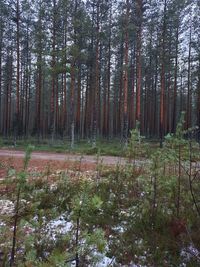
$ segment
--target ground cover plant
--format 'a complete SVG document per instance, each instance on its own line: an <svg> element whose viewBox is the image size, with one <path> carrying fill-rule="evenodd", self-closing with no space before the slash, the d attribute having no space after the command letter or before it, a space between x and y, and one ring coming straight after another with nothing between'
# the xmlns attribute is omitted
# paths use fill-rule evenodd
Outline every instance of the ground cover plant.
<svg viewBox="0 0 200 267"><path fill-rule="evenodd" d="M87 171L81 171L81 161L76 164L76 168L53 172L48 170L36 173L30 173L27 168L31 155L32 147L28 147L22 169L17 171L11 166L0 166L7 169L7 174L0 184L1 197L0 210L0 254L1 266L153 266L199 266L200 262L200 171L197 150L197 144L190 140L184 138L183 118L177 126L176 134L166 136L163 148L158 148L149 156L148 160L138 163L135 159L146 147L137 129L133 131L126 152L128 156L127 164L105 167L99 162L95 170Z"/></svg>
<svg viewBox="0 0 200 267"><path fill-rule="evenodd" d="M112 140L101 139L97 141L95 147L94 147L90 141L86 140L76 140L73 148L72 149L70 141L64 140L55 140L53 144L52 144L51 140L46 139L42 140L38 143L38 139L31 138L26 140L22 139L23 140L18 140L14 147L13 143L13 139L1 139L0 142L0 147L3 148L14 149L18 149L22 150L26 149L27 145L31 144L35 147L35 151L57 152L58 153L76 153L88 155L96 155L97 153L100 155L123 156L125 156L125 152L123 150L123 143L120 143L120 140L116 139Z"/></svg>

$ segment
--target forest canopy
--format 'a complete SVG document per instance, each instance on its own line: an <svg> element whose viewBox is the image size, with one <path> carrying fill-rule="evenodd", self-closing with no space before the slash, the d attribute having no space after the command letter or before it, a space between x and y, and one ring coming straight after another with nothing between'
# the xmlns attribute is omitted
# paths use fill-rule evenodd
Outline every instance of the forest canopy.
<svg viewBox="0 0 200 267"><path fill-rule="evenodd" d="M68 137L72 139L79 138L88 138L95 141L97 137L119 137L126 140L131 129L135 127L139 120L141 133L150 138L162 138L168 133L174 133L182 111L185 111L185 129L200 124L200 2L196 0L128 0L121 1L103 0L73 1L69 0L0 0L0 134L5 137L27 137L32 135L41 138L59 138Z"/></svg>

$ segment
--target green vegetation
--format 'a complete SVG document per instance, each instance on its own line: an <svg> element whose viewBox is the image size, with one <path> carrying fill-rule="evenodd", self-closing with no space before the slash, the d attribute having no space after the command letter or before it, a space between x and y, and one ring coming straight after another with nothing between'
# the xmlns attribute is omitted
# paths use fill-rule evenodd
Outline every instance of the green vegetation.
<svg viewBox="0 0 200 267"><path fill-rule="evenodd" d="M73 149L72 150L70 141L55 140L53 144L52 144L50 140L43 140L38 143L37 139L18 140L17 144L14 148L13 144L13 140L5 139L1 139L0 142L0 147L2 148L6 148L25 149L29 144L34 145L36 151L44 151L60 153L76 153L88 155L96 155L98 152L100 155L121 156L125 156L125 151L123 151L123 144L118 140L117 139L112 141L103 140L98 140L95 147L92 147L92 143L86 140L81 140L76 142Z"/></svg>
<svg viewBox="0 0 200 267"><path fill-rule="evenodd" d="M184 122L182 117L175 134L166 136L163 148L157 148L142 165L138 166L135 160L110 168L100 165L88 177L85 172L69 171L61 171L57 176L47 173L39 173L32 178L31 173L27 173L27 165L30 158L31 147L28 148L24 162L24 169L18 173L12 168L7 168L7 178L1 181L0 189L2 196L1 201L9 202L11 206L8 212L0 212L0 219L1 226L0 239L1 266L31 266L35 267L56 266L71 266L72 262L77 266L126 266L134 263L140 266L181 266L196 267L200 265L200 194L199 163L194 161L198 146L193 141L183 139L184 134L183 127ZM132 131L127 153L130 159L135 159L141 156L146 148L136 130ZM106 256L108 264L100 265ZM13 250L14 236L16 242Z"/></svg>
<svg viewBox="0 0 200 267"><path fill-rule="evenodd" d="M104 155L112 156L116 156L132 158L136 157L139 158L148 158L150 154L154 152L159 146L158 141L154 140L145 140L142 136L139 144L136 136L130 138L130 142L136 142L135 143L134 152L132 149L130 153L130 143L127 148L124 147L124 143L119 140L121 139L114 139L109 141L106 139L101 139L97 141L95 147L92 146L92 143L86 140L82 140L75 142L74 148L72 150L70 141L57 140L56 139L52 145L51 140L44 139L38 143L37 139L32 138L25 140L23 139L18 141L16 146L13 145L13 139L0 139L0 148L7 149L25 150L28 145L34 146L34 151L42 151L60 153L72 153L86 155L95 155L106 156ZM135 135L134 130L130 131L131 136ZM132 138L136 138L136 140L132 141Z"/></svg>

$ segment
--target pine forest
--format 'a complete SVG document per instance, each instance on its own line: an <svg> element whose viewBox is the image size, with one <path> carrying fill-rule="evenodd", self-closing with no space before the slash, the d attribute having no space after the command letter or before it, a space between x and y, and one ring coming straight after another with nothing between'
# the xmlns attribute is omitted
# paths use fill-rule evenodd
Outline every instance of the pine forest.
<svg viewBox="0 0 200 267"><path fill-rule="evenodd" d="M149 138L158 138L162 140L167 133L174 133L181 112L185 110L185 128L200 124L200 41L199 37L200 17L199 0L159 0L112 1L106 0L82 1L56 0L48 1L8 0L0 2L0 115L0 132L2 136L19 138L33 136L40 138L52 138L89 139L94 141L99 137L111 138L116 137L126 141L129 131L136 126L136 121L140 122L141 134Z"/></svg>
<svg viewBox="0 0 200 267"><path fill-rule="evenodd" d="M200 267L200 0L0 0L0 267L187 267Z"/></svg>

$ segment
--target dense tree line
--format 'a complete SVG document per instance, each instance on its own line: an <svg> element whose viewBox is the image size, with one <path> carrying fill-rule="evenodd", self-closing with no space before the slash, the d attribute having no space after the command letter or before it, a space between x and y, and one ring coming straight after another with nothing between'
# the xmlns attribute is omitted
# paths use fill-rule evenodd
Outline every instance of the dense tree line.
<svg viewBox="0 0 200 267"><path fill-rule="evenodd" d="M0 132L2 136L18 138L33 135L39 138L50 138L70 137L73 143L75 138L88 138L95 143L97 136L111 138L115 136L119 137L126 142L129 130L135 127L137 121L139 121L142 134L148 137L159 137L161 141L166 133L174 132L181 112L185 110L185 128L200 124L200 2L196 0L128 0L121 1L103 0L50 0L0 0Z"/></svg>

